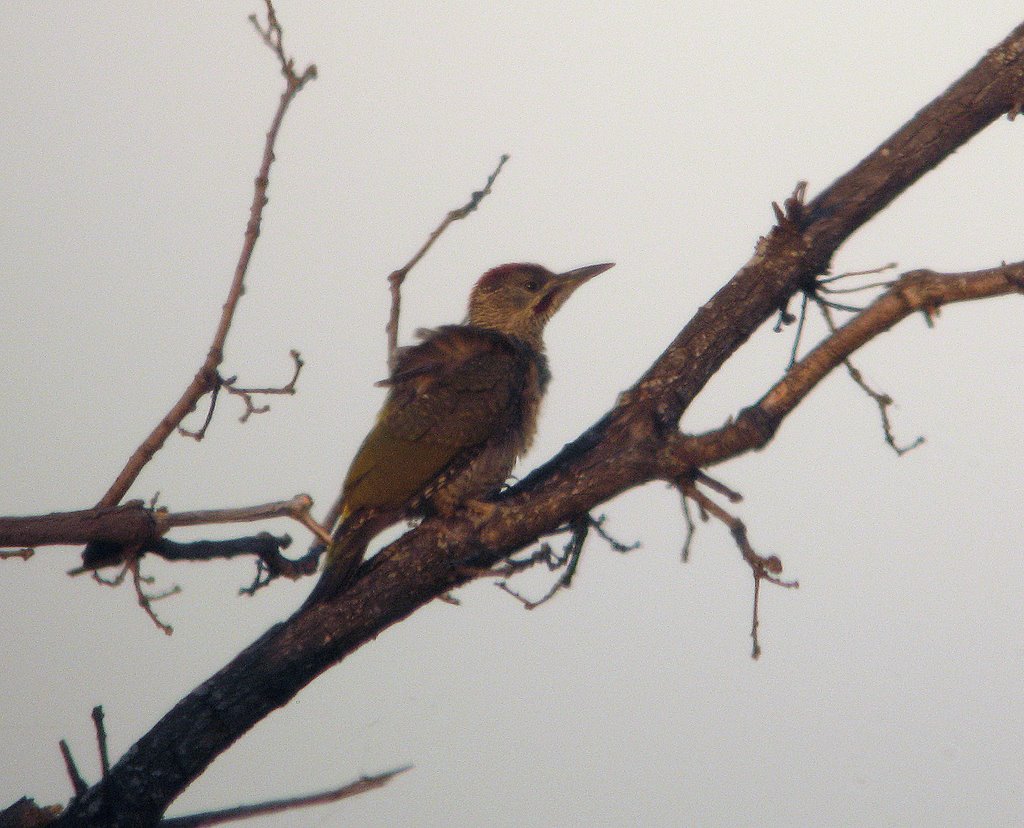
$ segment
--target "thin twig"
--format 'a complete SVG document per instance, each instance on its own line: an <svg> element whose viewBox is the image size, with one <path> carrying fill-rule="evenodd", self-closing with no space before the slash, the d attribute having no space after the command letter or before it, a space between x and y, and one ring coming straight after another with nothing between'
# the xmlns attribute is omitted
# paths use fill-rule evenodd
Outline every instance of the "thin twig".
<svg viewBox="0 0 1024 828"><path fill-rule="evenodd" d="M693 474L693 479L695 483L700 483L726 498L733 503L738 503L743 501L742 494L732 489L722 482L712 477L700 469L696 469Z"/></svg>
<svg viewBox="0 0 1024 828"><path fill-rule="evenodd" d="M251 415L266 413L271 410L268 403L258 407L253 400L253 395L294 395L297 391L296 384L304 363L299 352L293 349L289 352L294 364L294 370L291 378L284 386L241 388L236 385L238 376L224 378L218 371L214 377L209 407L202 426L196 432L179 425L176 431L183 436L199 441L203 439L212 420L220 391L224 389L230 394L242 398L245 408L238 421L245 423Z"/></svg>
<svg viewBox="0 0 1024 828"><path fill-rule="evenodd" d="M564 566L564 571L544 595L535 600L530 600L511 588L505 580L497 582L497 586L520 602L528 610L532 610L545 603L561 590L569 588L578 566L579 561L590 527L594 524L588 513L573 520L569 525L571 536L564 548L564 554L560 556L553 554L549 545L543 544L540 551L542 556L535 554L528 559L531 565L536 562L545 561L552 570ZM523 561L509 562L513 567L523 565Z"/></svg>
<svg viewBox="0 0 1024 828"><path fill-rule="evenodd" d="M885 441L897 455L901 456L923 444L926 438L921 434L908 444L901 446L896 443L891 420L889 416L889 408L895 404L891 396L883 392L878 392L867 383L861 372L853 363L849 356L841 361L853 382L870 398L875 402L879 412ZM833 336L838 330L829 308L819 304L824 319Z"/></svg>
<svg viewBox="0 0 1024 828"><path fill-rule="evenodd" d="M785 588L799 588L799 581L784 581L778 577L783 569L782 561L775 555L763 556L755 551L749 541L746 528L742 520L731 514L698 489L696 483L689 479L678 480L677 485L684 498L689 498L700 508L702 515L711 515L728 527L743 557L751 569L754 581L751 635L752 641L752 658L756 659L762 654L758 636L760 583L763 580Z"/></svg>
<svg viewBox="0 0 1024 828"><path fill-rule="evenodd" d="M154 515L158 533L163 534L171 528L177 527L227 523L252 522L281 517L292 518L307 528L323 540L330 541L330 536L325 529L310 518L309 513L314 501L309 495L303 493L285 501L275 501L252 506L231 508L200 510L174 513L159 509Z"/></svg>
<svg viewBox="0 0 1024 828"><path fill-rule="evenodd" d="M238 421L245 423L251 415L265 413L270 410L269 403L258 407L252 401L253 395L294 395L296 391L296 384L304 364L300 354L297 350L293 349L289 352L294 364L294 371L292 377L285 385L278 387L246 388L240 388L235 385L236 378L224 379L222 384L229 394L240 396L245 404L246 408Z"/></svg>
<svg viewBox="0 0 1024 828"><path fill-rule="evenodd" d="M606 515L602 514L597 519L593 518L589 513L585 516L590 525L597 533L599 537L607 543L615 551L621 554L625 554L639 549L642 545L639 540L635 541L631 544L627 544L610 535L604 527L606 520Z"/></svg>
<svg viewBox="0 0 1024 828"><path fill-rule="evenodd" d="M97 742L101 767L102 777L106 777L110 769L107 736L104 723L104 713L102 705L96 705L92 711L92 718L95 726Z"/></svg>
<svg viewBox="0 0 1024 828"><path fill-rule="evenodd" d="M866 275L874 275L894 269L898 266L896 262L891 262L875 268L858 271L849 271L834 275L822 277L816 280L817 285L819 286L850 278ZM850 290L857 290L864 289L869 286L865 286L861 288L847 289ZM881 284L892 284L890 283L878 283Z"/></svg>
<svg viewBox="0 0 1024 828"><path fill-rule="evenodd" d="M151 594L145 591L144 585L149 585L153 583L153 578L141 575L140 564L140 558L133 556L128 565L139 606L144 610L158 629L168 636L173 635L173 626L160 620L152 606L153 601L161 600L181 592L181 588L177 584L161 593Z"/></svg>
<svg viewBox="0 0 1024 828"><path fill-rule="evenodd" d="M249 218L244 235L244 241L218 325L205 360L182 395L160 422L133 453L111 487L99 501L98 506L113 506L120 502L142 470L189 413L194 410L200 398L217 387L217 369L223 360L225 342L239 301L244 291L244 279L260 232L263 210L268 200L269 174L274 158L274 148L283 119L291 102L306 83L316 77L316 66L310 63L301 74L295 74L293 61L284 54L280 28L270 0L266 0L268 23L266 30L262 29L254 15L250 18L266 43L273 49L281 64L286 83L266 137L262 161L255 182Z"/></svg>
<svg viewBox="0 0 1024 828"><path fill-rule="evenodd" d="M220 391L224 384L219 374L215 372L212 388L210 390L210 399L206 415L200 428L195 431L187 429L179 424L176 429L180 435L186 437L196 440L198 442L204 438L208 428L212 421Z"/></svg>
<svg viewBox="0 0 1024 828"><path fill-rule="evenodd" d="M833 294L849 294L861 292L867 290L883 288L887 289L893 284L892 280L873 282L854 287L842 288L832 288L826 285L818 285L818 291L822 293Z"/></svg>
<svg viewBox="0 0 1024 828"><path fill-rule="evenodd" d="M762 652L759 640L758 629L759 631L759 606L761 578L754 574L753 598L751 632L752 646L751 657L755 660L759 658Z"/></svg>
<svg viewBox="0 0 1024 828"><path fill-rule="evenodd" d="M626 544L611 536L603 527L606 517L602 515L595 519L588 513L584 513L558 529L554 534L568 530L571 534L561 554L556 553L548 543L544 543L526 558L507 558L503 566L497 569L483 568L472 572L472 578L500 573L506 579L496 583L498 587L520 601L526 609L532 610L551 599L561 590L569 588L578 568L580 557L590 529L594 529L600 537L608 543L614 551L624 554L639 548L640 542ZM508 585L507 577L534 566L543 562L551 572L564 567L563 573L540 599L533 600L527 599Z"/></svg>
<svg viewBox="0 0 1024 828"><path fill-rule="evenodd" d="M801 295L801 300L800 311L789 362L787 366L787 370L791 369L796 362L798 357L799 345L805 328L806 320L806 312L808 301L808 294L804 291Z"/></svg>
<svg viewBox="0 0 1024 828"><path fill-rule="evenodd" d="M34 555L34 549L28 547L10 550L0 550L0 560L19 558L26 561Z"/></svg>
<svg viewBox="0 0 1024 828"><path fill-rule="evenodd" d="M683 513L686 527L686 533L680 555L681 562L685 563L689 561L691 547L696 535L697 526L690 511L689 500L680 487Z"/></svg>
<svg viewBox="0 0 1024 828"><path fill-rule="evenodd" d="M477 209L483 198L490 194L492 186L504 165L511 157L507 154L503 154L494 170L489 176L483 189L473 192L470 199L464 206L450 211L410 260L402 267L390 274L388 278L392 300L391 310L386 329L388 348L388 367L393 370L397 351L398 328L401 305L401 287L407 275L429 250L451 223L465 218Z"/></svg>
<svg viewBox="0 0 1024 828"><path fill-rule="evenodd" d="M75 763L69 747L65 739L60 739L59 745L65 764L67 772L73 788L75 797L79 797L87 791L89 786L79 772Z"/></svg>
<svg viewBox="0 0 1024 828"><path fill-rule="evenodd" d="M398 331L401 308L401 288L409 272L420 261L451 223L465 218L478 208L481 201L491 193L491 188L504 165L511 157L507 154L502 154L496 167L489 176L483 189L473 192L469 201L460 208L450 211L409 261L402 267L394 271L388 276L389 288L392 302L388 321L385 328L387 339L387 359L389 371L394 369L398 345ZM343 496L340 492L324 517L323 524L328 530L333 530L339 519L343 508Z"/></svg>
<svg viewBox="0 0 1024 828"><path fill-rule="evenodd" d="M334 802L382 787L395 777L411 769L413 765L408 765L373 776L364 776L357 780L339 788L310 795L270 801L220 810L160 820L160 828L200 828L217 824L287 811L309 806Z"/></svg>

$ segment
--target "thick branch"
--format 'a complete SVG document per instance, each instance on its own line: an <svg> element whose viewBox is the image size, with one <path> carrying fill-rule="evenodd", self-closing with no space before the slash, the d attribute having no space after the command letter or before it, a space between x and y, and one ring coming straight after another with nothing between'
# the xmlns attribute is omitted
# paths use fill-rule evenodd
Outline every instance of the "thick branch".
<svg viewBox="0 0 1024 828"><path fill-rule="evenodd" d="M835 251L853 232L888 205L896 197L1001 115L1018 112L1024 95L1024 23L963 76L845 175L836 180L794 217L795 227L787 228L784 222L759 243L752 259L700 310L630 393L627 402L638 398L652 410L662 425L672 425L727 358L804 283L816 274L825 272Z"/></svg>
<svg viewBox="0 0 1024 828"><path fill-rule="evenodd" d="M364 565L353 587L333 602L317 605L270 630L225 668L178 704L110 773L116 783L100 782L81 802L97 807L109 798L127 801L156 815L221 752L257 721L289 700L320 673L427 602L472 578L478 568L490 565L607 496L666 472L665 457L675 463L705 461L709 445L730 445L735 453L742 449L735 435L745 435L747 427L739 423L721 432L731 439L666 437L660 468L655 458L645 456L645 443L606 440L587 453L591 465L581 471L579 458L571 459L561 468L549 468L543 493L517 485L506 495L485 522L476 522L471 514L427 522L389 546ZM940 275L921 270L907 275L873 305L811 353L766 395L763 402L776 417L792 409L819 379L862 344L915 311L951 302L1001 295L1018 289L1024 276L1024 263L971 274ZM169 773L164 757L173 748L178 759Z"/></svg>
<svg viewBox="0 0 1024 828"><path fill-rule="evenodd" d="M252 555L260 559L271 574L294 578L310 574L316 570L318 555L308 555L296 560L285 558L280 552L292 542L288 536L276 537L264 532L254 536L214 541L174 542L162 536L174 527L257 521L280 517L290 517L322 536L327 534L308 514L313 502L308 495L300 494L287 501L279 501L247 507L174 513L145 506L142 501L132 501L120 506L25 517L0 517L0 547L27 547L89 543L82 567L71 572L77 574L122 562L125 549L131 549L135 555L152 553L171 561L202 561Z"/></svg>
<svg viewBox="0 0 1024 828"><path fill-rule="evenodd" d="M151 541L157 535L152 511L146 508L141 501L132 501L121 506L23 517L0 517L0 547L32 547L63 544L80 544L92 541L107 541L129 547L138 546Z"/></svg>

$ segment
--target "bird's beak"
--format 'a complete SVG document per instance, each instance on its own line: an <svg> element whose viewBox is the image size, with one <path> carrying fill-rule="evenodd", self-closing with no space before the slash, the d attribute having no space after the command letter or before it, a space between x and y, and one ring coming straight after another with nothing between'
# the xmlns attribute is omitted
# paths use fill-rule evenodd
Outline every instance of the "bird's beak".
<svg viewBox="0 0 1024 828"><path fill-rule="evenodd" d="M615 263L602 263L578 268L558 275L558 283L567 286L571 286L573 290L580 285L597 275L613 267Z"/></svg>
<svg viewBox="0 0 1024 828"><path fill-rule="evenodd" d="M592 264L562 273L558 273L551 281L551 285L534 307L534 312L546 319L550 319L552 314L562 306L575 290L598 274L602 273L610 267L615 267L614 262L606 262L602 264Z"/></svg>
<svg viewBox="0 0 1024 828"><path fill-rule="evenodd" d="M546 293L539 301L535 307L535 311L547 318L560 308L574 291L580 286L595 276L613 267L615 263L603 263L579 268L556 275Z"/></svg>

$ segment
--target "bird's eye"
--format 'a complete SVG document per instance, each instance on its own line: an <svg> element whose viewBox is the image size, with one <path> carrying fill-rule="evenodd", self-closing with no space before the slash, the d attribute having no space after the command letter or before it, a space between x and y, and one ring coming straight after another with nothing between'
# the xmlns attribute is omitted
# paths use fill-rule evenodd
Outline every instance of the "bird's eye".
<svg viewBox="0 0 1024 828"><path fill-rule="evenodd" d="M529 279L524 284L524 288L531 292L536 292L540 287L539 282L533 279Z"/></svg>

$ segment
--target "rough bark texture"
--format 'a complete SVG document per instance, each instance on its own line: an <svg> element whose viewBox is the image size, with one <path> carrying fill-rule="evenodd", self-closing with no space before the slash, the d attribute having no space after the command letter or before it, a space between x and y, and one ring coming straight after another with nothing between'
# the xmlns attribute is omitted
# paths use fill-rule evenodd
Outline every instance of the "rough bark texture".
<svg viewBox="0 0 1024 828"><path fill-rule="evenodd" d="M0 517L0 547L22 546L29 547L60 544L79 544L94 541L104 541L129 547L138 547L154 541L158 536L152 512L144 507L141 501L133 501L120 506L101 508L36 516L14 517Z"/></svg>
<svg viewBox="0 0 1024 828"><path fill-rule="evenodd" d="M508 492L487 520L468 514L423 523L364 564L351 590L271 628L233 661L183 699L121 758L108 776L71 805L58 822L67 825L153 825L175 797L223 751L272 710L285 704L316 676L424 604L473 576L464 564L487 565L624 490L655 478L672 479L692 473L694 469L764 444L796 403L850 351L916 308L1016 291L1021 283L1021 265L950 277L918 273L906 277L836 335L831 351L816 349L734 424L711 434L688 438L678 432L679 416L731 354L793 295L826 269L835 250L848 236L944 158L1003 113L1016 112L1024 98L1024 29L1022 25L963 77L852 170L805 206L791 201L787 218L759 243L752 259L691 320L651 368L605 417L550 461Z"/></svg>

